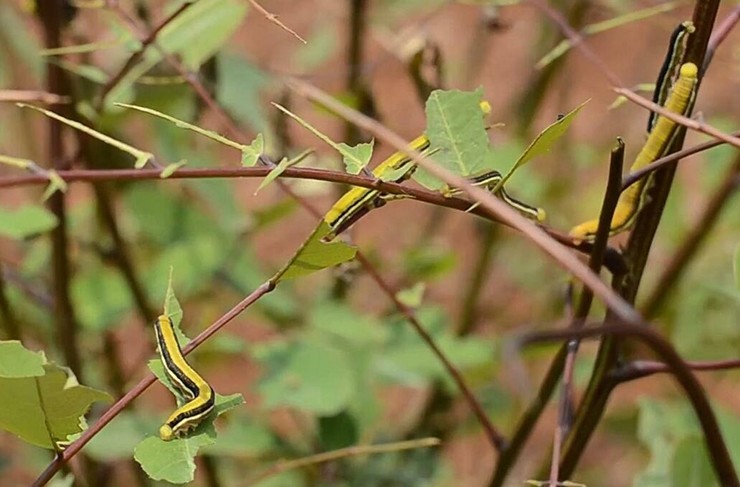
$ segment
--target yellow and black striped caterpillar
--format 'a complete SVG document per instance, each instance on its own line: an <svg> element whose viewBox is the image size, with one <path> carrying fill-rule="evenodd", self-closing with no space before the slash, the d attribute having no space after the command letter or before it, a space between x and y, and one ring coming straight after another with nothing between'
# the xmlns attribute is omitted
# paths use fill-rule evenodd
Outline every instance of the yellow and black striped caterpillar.
<svg viewBox="0 0 740 487"><path fill-rule="evenodd" d="M171 383L187 402L175 410L167 419L158 432L163 441L168 441L185 433L196 426L213 411L215 403L215 394L211 386L186 362L175 334L174 326L170 318L165 315L160 315L154 323L156 339L160 357L166 374Z"/></svg>
<svg viewBox="0 0 740 487"><path fill-rule="evenodd" d="M678 126L674 121L662 116L658 116L649 135L648 139L632 165L630 171L634 171L640 169L664 155L671 145ZM648 178L643 178L625 190L621 194L610 225L610 236L629 229L633 225L638 214L645 202L645 190L648 183ZM685 63L680 67L679 76L673 85L664 105L665 109L676 114L687 114L692 104L698 77L698 67L693 63ZM576 241L589 241L594 239L598 226L598 219L593 219L573 227L570 231L570 236Z"/></svg>

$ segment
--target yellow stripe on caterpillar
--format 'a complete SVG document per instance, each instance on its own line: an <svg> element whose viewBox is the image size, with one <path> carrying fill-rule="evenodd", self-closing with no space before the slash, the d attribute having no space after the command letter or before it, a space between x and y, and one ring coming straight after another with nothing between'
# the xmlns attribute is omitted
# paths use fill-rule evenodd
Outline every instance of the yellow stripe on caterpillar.
<svg viewBox="0 0 740 487"><path fill-rule="evenodd" d="M670 147L678 127L675 121L663 116L659 116L645 144L637 156L629 171L633 172L640 169L664 155ZM640 210L644 205L648 178L644 178L625 190L621 194L611 222L609 234L614 235L627 230L633 225ZM683 115L687 113L692 106L698 75L698 67L693 63L686 63L681 66L678 79L672 87L664 108L670 112ZM593 219L573 227L569 233L575 242L586 241L592 241L595 237L598 226L598 219Z"/></svg>
<svg viewBox="0 0 740 487"><path fill-rule="evenodd" d="M196 426L214 409L215 401L215 395L211 386L188 364L183 355L175 333L174 325L169 317L161 314L157 319L154 325L159 354L166 374L171 383L187 402L175 410L160 429L159 433L162 440L168 441Z"/></svg>

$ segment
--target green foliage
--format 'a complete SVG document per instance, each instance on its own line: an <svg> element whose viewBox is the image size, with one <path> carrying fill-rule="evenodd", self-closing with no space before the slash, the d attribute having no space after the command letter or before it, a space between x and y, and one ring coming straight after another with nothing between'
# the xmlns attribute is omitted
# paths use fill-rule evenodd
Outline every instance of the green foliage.
<svg viewBox="0 0 740 487"><path fill-rule="evenodd" d="M46 209L37 205L25 205L15 210L7 210L0 208L0 235L19 240L31 237L48 231L56 227L57 223L56 217Z"/></svg>
<svg viewBox="0 0 740 487"><path fill-rule="evenodd" d="M59 444L67 441L70 436L80 433L83 429L83 416L94 402L112 400L107 393L78 384L71 372L51 363L47 363L43 355L26 350L19 342L0 342L0 351L2 355L0 362L0 427L29 443L45 448L56 450Z"/></svg>
<svg viewBox="0 0 740 487"><path fill-rule="evenodd" d="M291 406L310 412L322 415L334 415L346 408L355 392L355 385L351 371L351 357L344 351L328 343L323 338L317 338L300 342L284 343L265 348L258 355L258 359L265 365L266 370L258 389L266 407Z"/></svg>
<svg viewBox="0 0 740 487"><path fill-rule="evenodd" d="M633 487L704 486L717 485L715 475L708 458L702 434L693 410L687 405L642 398L639 404L638 438L649 449L651 456L650 461L643 472L637 475L633 483ZM736 465L740 459L740 420L737 415L718 409L719 423Z"/></svg>
<svg viewBox="0 0 740 487"><path fill-rule="evenodd" d="M113 269L101 266L91 266L82 273L76 275L72 283L71 294L80 323L87 329L93 331L102 331L110 329L116 326L123 315L129 311L133 305L131 295L121 274Z"/></svg>
<svg viewBox="0 0 740 487"><path fill-rule="evenodd" d="M342 155L344 163L349 173L354 174L358 174L362 168L366 166L372 156L374 142L362 143L355 146L350 146L344 143L337 143L317 129L312 125L286 108L273 102L274 106L311 132L320 139L329 145Z"/></svg>
<svg viewBox="0 0 740 487"><path fill-rule="evenodd" d="M426 104L427 126L426 134L431 143L430 150L438 150L432 158L436 163L462 176L477 175L493 168L494 157L491 151L485 127L483 113L480 107L482 90L478 89L474 92L466 92L455 90L446 91L436 90L431 94ZM429 189L442 189L445 185L420 167L413 176L415 180Z"/></svg>
<svg viewBox="0 0 740 487"><path fill-rule="evenodd" d="M16 378L39 377L44 375L44 370L43 365L47 362L43 352L34 352L27 349L18 341L0 341L0 378Z"/></svg>
<svg viewBox="0 0 740 487"><path fill-rule="evenodd" d="M303 244L286 266L285 266L271 279L276 283L282 280L294 279L329 267L335 266L353 259L357 249L341 241L327 242L321 240L330 233L330 227L322 220L315 230Z"/></svg>

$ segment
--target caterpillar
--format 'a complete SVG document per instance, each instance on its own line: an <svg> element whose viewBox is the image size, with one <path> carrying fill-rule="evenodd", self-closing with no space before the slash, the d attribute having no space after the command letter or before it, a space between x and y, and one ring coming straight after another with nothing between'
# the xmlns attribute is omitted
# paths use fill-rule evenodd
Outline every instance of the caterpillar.
<svg viewBox="0 0 740 487"><path fill-rule="evenodd" d="M665 154L672 142L678 126L674 121L660 115L654 124L646 142L633 163L630 170L634 171L640 169ZM645 201L646 188L649 178L643 178L625 190L621 194L610 225L610 236L630 229L636 218ZM692 105L698 78L698 67L693 63L684 63L680 68L678 78L672 87L664 105L665 109L673 113L682 114L688 113ZM593 241L598 227L598 219L594 219L575 226L569 232L574 241Z"/></svg>
<svg viewBox="0 0 740 487"><path fill-rule="evenodd" d="M546 211L540 208L535 207L516 199L509 195L503 185L498 192L498 196L507 204L518 211L524 216L536 221L541 222L546 219ZM500 172L494 170L468 179L469 183L477 186L481 186L491 190L495 188L503 178ZM454 189L447 193L450 196L456 196L463 193L458 189Z"/></svg>
<svg viewBox="0 0 740 487"><path fill-rule="evenodd" d="M343 232L357 220L372 209L382 206L385 202L382 191L361 187L353 187L340 198L325 215L324 219L331 229L331 239ZM372 172L374 177L379 178L393 171L399 172L392 180L397 183L405 181L412 175L416 168L416 164L403 152L396 152L379 164ZM413 140L409 145L409 149L424 153L429 148L430 142L426 136L422 135Z"/></svg>
<svg viewBox="0 0 740 487"><path fill-rule="evenodd" d="M211 386L186 362L177 339L172 321L167 315L160 315L155 322L154 326L158 350L166 374L173 386L187 401L170 415L159 430L160 439L168 441L183 434L196 426L213 411L215 403L215 394Z"/></svg>

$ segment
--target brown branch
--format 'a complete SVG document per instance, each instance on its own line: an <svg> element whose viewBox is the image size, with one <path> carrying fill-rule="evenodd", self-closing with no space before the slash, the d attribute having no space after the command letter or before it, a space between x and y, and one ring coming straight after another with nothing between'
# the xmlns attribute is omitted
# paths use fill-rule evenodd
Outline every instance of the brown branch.
<svg viewBox="0 0 740 487"><path fill-rule="evenodd" d="M291 34L305 45L308 42L293 30L279 20L276 15L268 11L263 7L255 0L249 0L250 4L261 13L264 15L267 20L277 25L277 26Z"/></svg>
<svg viewBox="0 0 740 487"><path fill-rule="evenodd" d="M641 360L636 360L621 366L616 370L609 374L610 378L620 383L626 382L642 378L661 373L672 373L671 367L665 363L660 362ZM734 370L740 368L740 359L732 359L728 360L707 361L695 362L686 362L686 364L692 371L721 371Z"/></svg>
<svg viewBox="0 0 740 487"><path fill-rule="evenodd" d="M168 25L194 4L196 2L184 2L183 4L140 40L141 44L140 48L130 56L119 71L109 79L107 83L102 88L97 100L96 108L99 112L104 106L106 97L137 64L149 46L154 43L160 32ZM119 9L116 4L115 9Z"/></svg>
<svg viewBox="0 0 740 487"><path fill-rule="evenodd" d="M725 144L726 142L722 140L713 140L681 150L660 158L640 169L626 175L623 179L622 186L622 190L624 190L644 177L671 163L676 162L691 155ZM740 137L740 131L732 134L734 137Z"/></svg>
<svg viewBox="0 0 740 487"><path fill-rule="evenodd" d="M583 282L624 322L632 324L645 323L636 310L604 284L598 276L555 240L541 229L486 191L471 184L466 179L440 167L416 151L411 150L404 139L381 124L344 105L314 86L294 78L289 82L289 86L304 97L324 105L342 117L351 121L408 156L435 176L451 186L460 188L475 201L505 222L522 233L533 243L551 257L553 261Z"/></svg>
<svg viewBox="0 0 740 487"><path fill-rule="evenodd" d="M73 457L105 426L113 419L128 405L157 380L153 374L149 373L145 377L114 404L92 425L86 430L50 463L47 467L32 484L35 487L40 487L44 485ZM273 282L269 281L261 285L186 345L183 349L183 354L187 355L260 298L273 290L275 286Z"/></svg>
<svg viewBox="0 0 740 487"><path fill-rule="evenodd" d="M38 102L49 105L62 104L69 103L69 98L67 97L52 93L42 91L28 90L0 90L0 102Z"/></svg>
<svg viewBox="0 0 740 487"><path fill-rule="evenodd" d="M579 339L595 338L605 335L636 338L646 345L661 358L686 394L692 405L703 431L706 441L705 443L710 454L710 459L720 484L726 487L739 487L740 483L731 458L715 416L705 392L698 380L687 365L669 342L648 327L620 324L587 329L546 332L535 332L523 336L521 342L526 345L535 343Z"/></svg>
<svg viewBox="0 0 740 487"><path fill-rule="evenodd" d="M279 177L284 178L308 179L340 183L380 190L386 193L407 196L426 203L472 213L489 220L509 226L488 209L479 206L470 211L470 201L459 198L446 198L438 192L390 182L385 182L360 175L353 175L337 171L314 168L291 167L286 169ZM67 183L136 180L156 180L165 181L160 178L161 169L109 169L105 170L69 170L59 172L59 176ZM241 167L237 168L180 168L167 179L247 178L264 177L271 171L272 167ZM24 176L0 177L0 188L45 184L49 180L42 175L33 174ZM576 245L567 234L548 227L540 227L559 243L583 253L590 253L593 245L585 242ZM606 266L613 273L620 273L625 266L617 249L607 248ZM309 210L315 217L321 217L321 213L314 210ZM305 200L302 204L306 207Z"/></svg>
<svg viewBox="0 0 740 487"><path fill-rule="evenodd" d="M358 254L358 260L365 266L366 270L391 300L395 306L411 325L441 362L463 395L468 405L485 431L488 440L496 451L500 452L506 447L506 441L502 434L496 430L485 411L467 385L459 370L452 364L416 317L414 312L407 306L399 300L395 291L379 274L373 267L369 266L366 258L362 254Z"/></svg>
<svg viewBox="0 0 740 487"><path fill-rule="evenodd" d="M65 194L56 191L49 199L48 206L57 219L57 224L51 232L52 248L52 263L54 306L54 313L57 341L61 345L65 360L80 382L84 382L77 336L78 328L70 296L71 270L69 259ZM56 48L61 46L61 34L63 14L62 10L63 6L60 2L39 2L38 13L43 26L44 42L46 48ZM58 171L66 169L68 164L65 160L62 134L63 124L51 118L48 122L49 129L48 138L48 155L49 165ZM58 96L66 96L70 93L64 70L58 65L48 62L46 75L47 91Z"/></svg>
<svg viewBox="0 0 740 487"><path fill-rule="evenodd" d="M740 148L740 137L727 134L712 126L701 121L695 120L668 110L664 107L653 102L641 96L626 88L620 87L614 87L612 90L640 106L658 114L688 128L714 137L736 147Z"/></svg>

